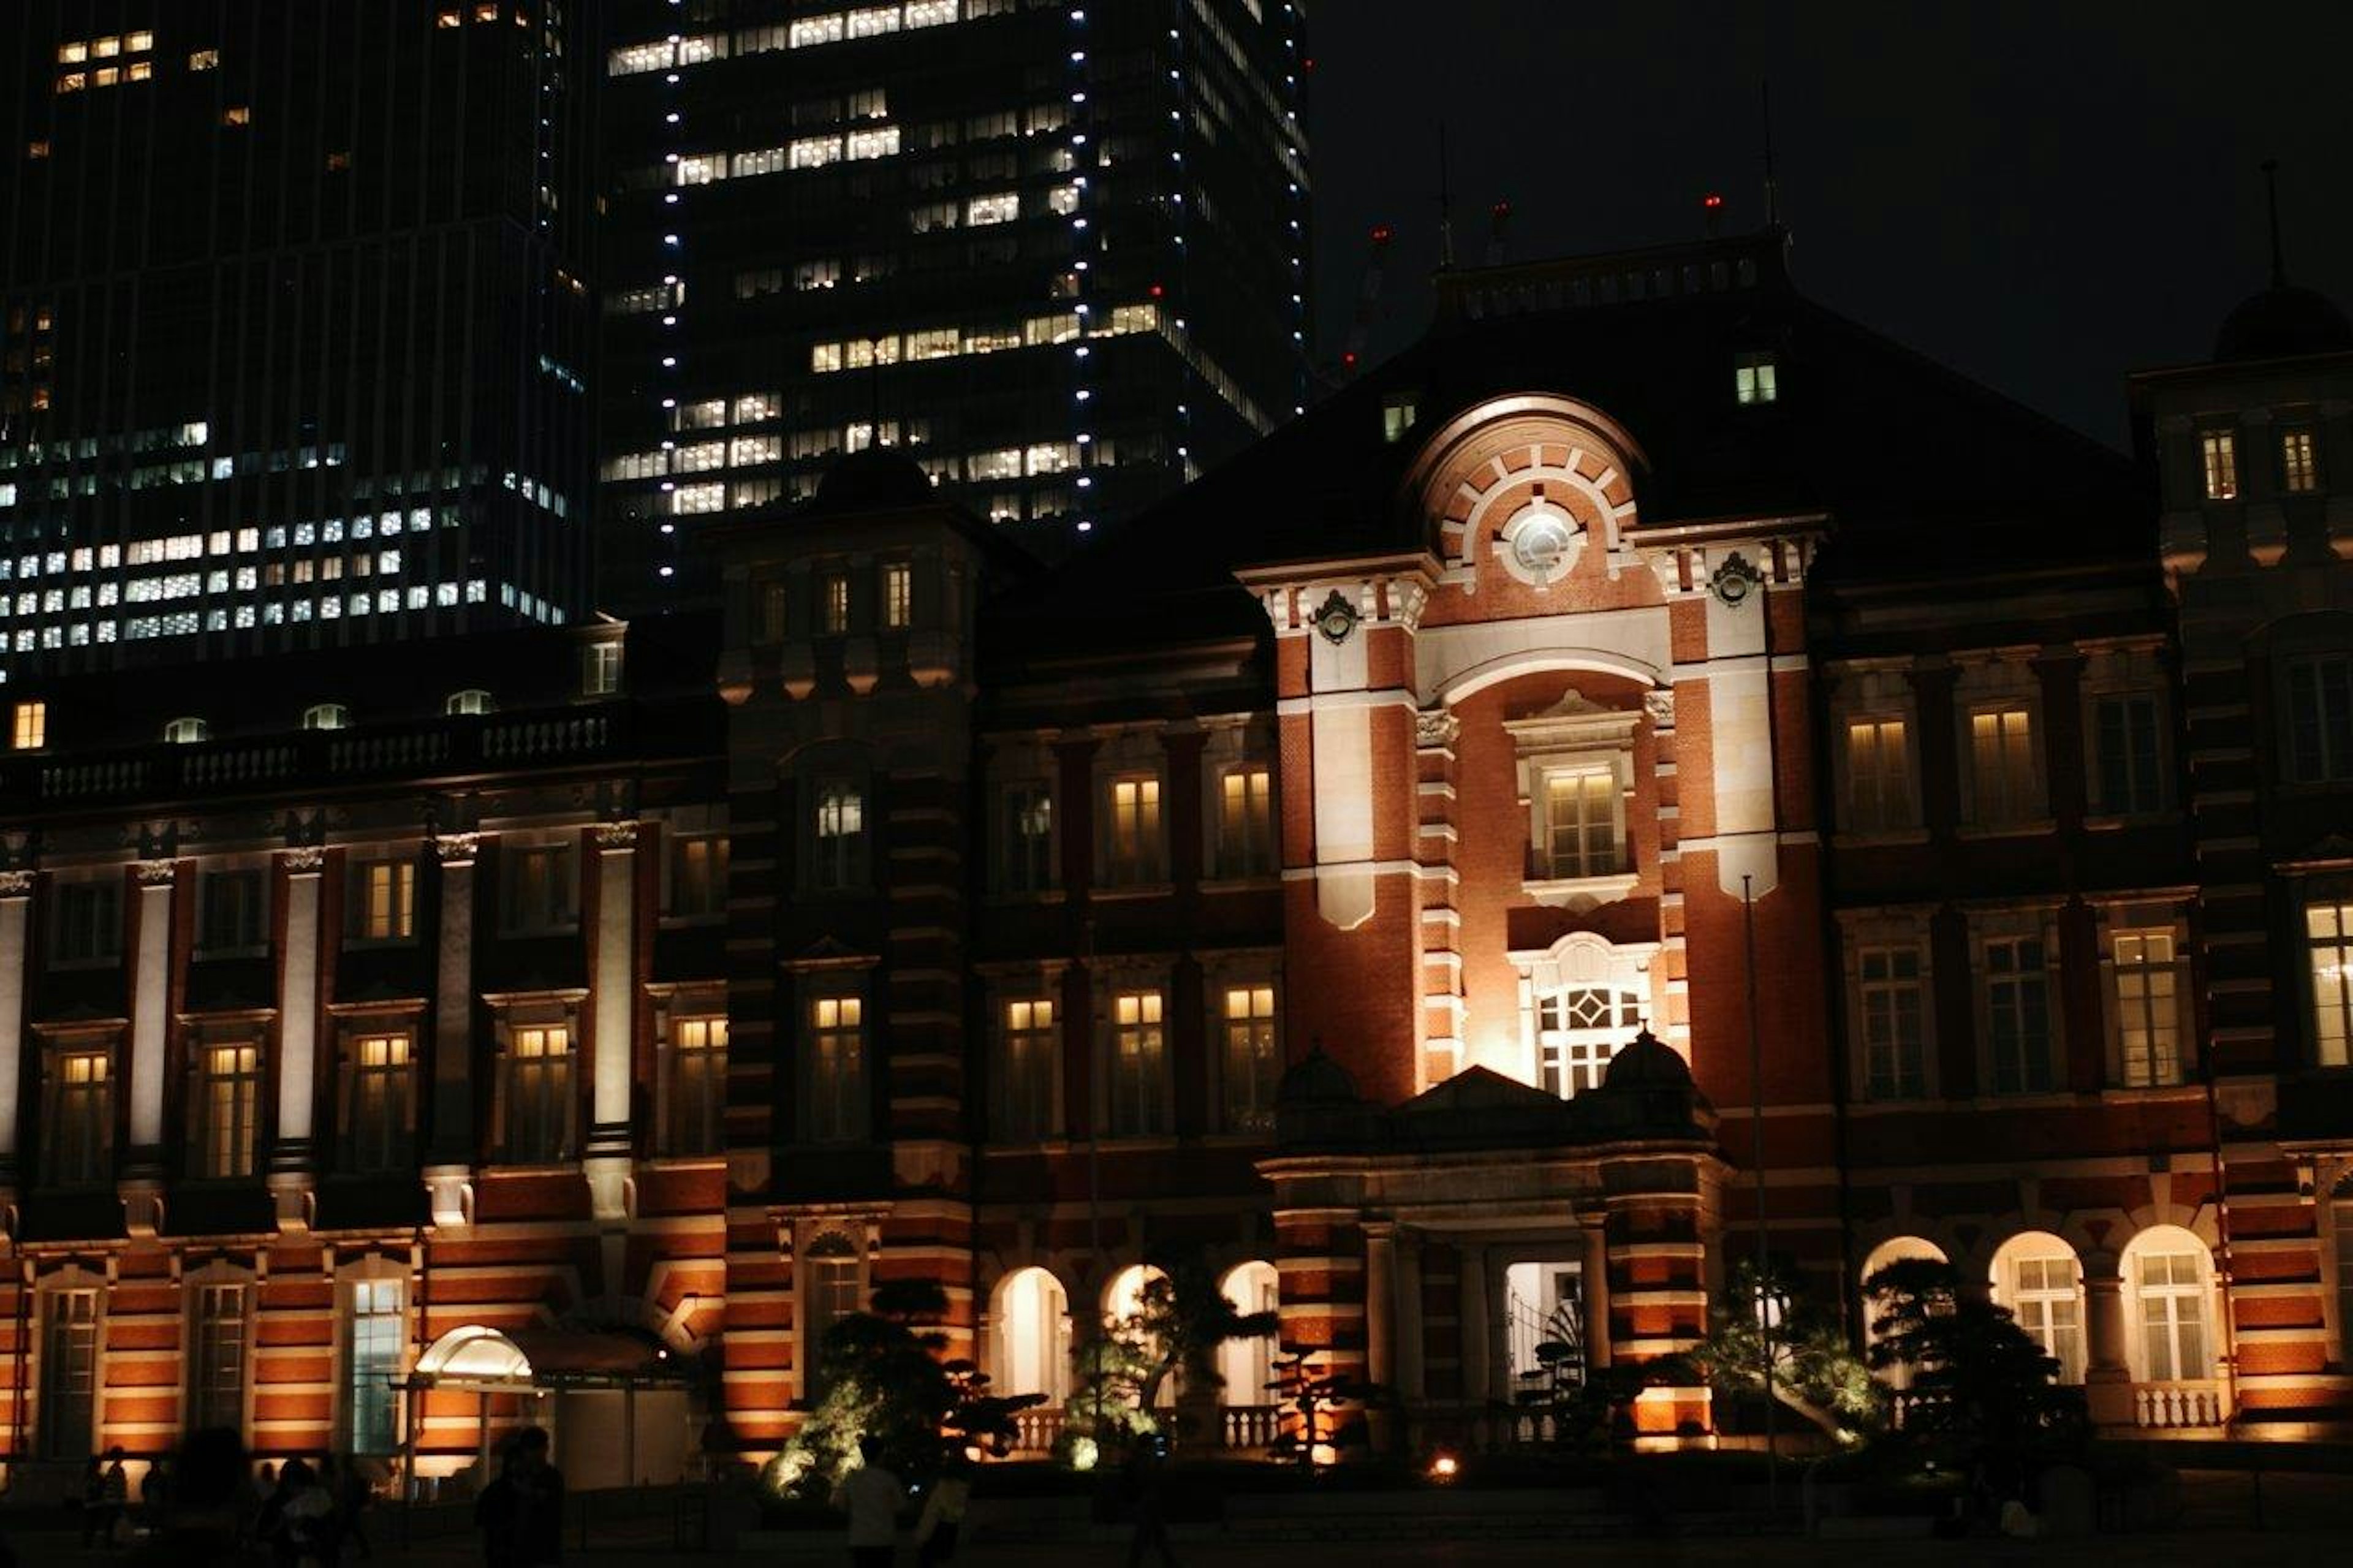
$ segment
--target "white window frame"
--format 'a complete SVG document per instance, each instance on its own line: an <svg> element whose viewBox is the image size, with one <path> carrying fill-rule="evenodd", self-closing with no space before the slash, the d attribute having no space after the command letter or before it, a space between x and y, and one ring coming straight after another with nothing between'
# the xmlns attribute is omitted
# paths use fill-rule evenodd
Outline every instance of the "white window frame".
<svg viewBox="0 0 2353 1568"><path fill-rule="evenodd" d="M43 1038L44 1096L42 1127L42 1168L48 1184L70 1188L92 1187L111 1181L116 1152L115 1126L125 1067L125 1040L120 1029L101 1032L58 1033ZM95 1118L79 1142L86 1152L70 1169L65 1164L68 1100L92 1107L85 1114ZM103 1071L96 1078L69 1082L67 1062L85 1058L103 1060Z"/></svg>
<svg viewBox="0 0 2353 1568"><path fill-rule="evenodd" d="M2018 1323L2061 1364L2060 1383L2078 1386L2084 1381L2087 1357L2087 1297L2080 1256L2058 1237L2056 1248L2022 1236L2003 1246L1996 1254L1994 1294L1997 1303L2011 1312ZM2065 1288L2050 1282L2052 1266L2063 1258L2071 1284ZM2023 1265L2038 1265L2030 1285Z"/></svg>
<svg viewBox="0 0 2353 1568"><path fill-rule="evenodd" d="M864 1309L869 1292L868 1248L859 1227L804 1221L797 1240L793 1283L796 1302L805 1303L807 1310L795 1312L797 1339L796 1375L802 1403L812 1408L827 1391L818 1379L820 1346L827 1331L836 1322Z"/></svg>
<svg viewBox="0 0 2353 1568"><path fill-rule="evenodd" d="M800 1005L801 1041L799 1081L802 1108L798 1127L803 1142L818 1144L853 1144L868 1142L873 1134L871 1087L873 1065L872 1007L862 982L853 976L822 979L806 988ZM848 1071L825 1072L824 1048L830 1042L838 1054L845 1046L850 1059Z"/></svg>
<svg viewBox="0 0 2353 1568"><path fill-rule="evenodd" d="M2200 496L2209 502L2237 500L2242 491L2238 469L2235 432L2228 429L2206 428L2198 433L2200 465Z"/></svg>
<svg viewBox="0 0 2353 1568"><path fill-rule="evenodd" d="M2218 1317L2211 1250L2202 1238L2172 1226L2166 1227L2171 1234L2160 1237L2144 1230L2126 1250L2122 1272L2127 1309L2128 1363L2135 1382L2161 1384L2212 1381L2217 1372ZM2151 1264L2163 1260L2165 1279L2155 1279ZM2189 1279L2179 1279L2183 1260L2189 1261Z"/></svg>
<svg viewBox="0 0 2353 1568"><path fill-rule="evenodd" d="M240 1432L248 1431L254 1388L252 1371L254 1341L258 1320L257 1283L254 1275L217 1261L188 1273L183 1280L185 1363L182 1386L185 1427L189 1430L214 1426L228 1426ZM234 1416L225 1419L223 1411L209 1408L204 1388L207 1372L224 1369L235 1375ZM237 1309L233 1337L222 1337L206 1331L214 1318L207 1309L223 1300L234 1300Z"/></svg>
<svg viewBox="0 0 2353 1568"><path fill-rule="evenodd" d="M1097 993L1096 1033L1098 1041L1095 1104L1101 1138L1111 1140L1141 1140L1169 1137L1175 1132L1175 1100L1172 996L1166 973L1129 970L1106 974ZM1147 1077L1137 1078L1134 1104L1122 1109L1120 1061L1133 1040L1140 1061L1149 1052L1153 1059L1145 1065Z"/></svg>
<svg viewBox="0 0 2353 1568"><path fill-rule="evenodd" d="M1519 972L1519 997L1523 1041L1520 1077L1530 1086L1556 1092L1566 1087L1573 1097L1581 1077L1597 1086L1617 1052L1630 1041L1645 1021L1659 1017L1651 973L1660 943L1613 943L1594 931L1571 932L1546 949L1511 952L1509 957ZM1592 991L1609 992L1622 1000L1612 1005L1616 1014L1630 1001L1634 1016L1622 1028L1617 1019L1590 1028L1569 1026L1564 1013L1569 994ZM1547 1082L1546 1051L1558 1055L1559 1083ZM1551 1024L1548 1004L1556 998L1561 1003L1561 1023Z"/></svg>
<svg viewBox="0 0 2353 1568"><path fill-rule="evenodd" d="M1212 730L1204 750L1201 773L1203 862L1210 880L1239 882L1273 878L1281 865L1281 822L1276 753L1272 732L1240 724L1222 724ZM1242 820L1238 834L1229 818L1227 793L1231 780L1241 781ZM1254 789L1249 781L1256 776L1262 782Z"/></svg>
<svg viewBox="0 0 2353 1568"><path fill-rule="evenodd" d="M566 1165L577 1158L580 1146L579 1093L584 1068L577 996L568 992L562 996L494 1001L497 1021L496 1144L501 1159L509 1164L527 1166ZM527 1071L535 1084L554 1084L533 1092L554 1096L554 1147L522 1147L515 1132L524 1108L517 1079ZM523 1036L562 1032L565 1048L559 1053L546 1052L544 1037L533 1056L522 1056ZM524 1066L560 1061L560 1067Z"/></svg>
<svg viewBox="0 0 2353 1568"><path fill-rule="evenodd" d="M2052 910L2038 910L1981 912L1972 919L1973 1001L1978 1030L1978 1096L2001 1099L2065 1092L2070 1074L2062 1002L2060 940ZM2017 1087L2001 1088L1995 1029L1998 991L2007 980L2039 979L2048 1084L2029 1086L2022 1071ZM2040 943L2039 968L1995 973L1989 957L1997 946L2019 942Z"/></svg>
<svg viewBox="0 0 2353 1568"><path fill-rule="evenodd" d="M2353 889L2316 889L2307 888L2299 910L2298 933L2301 961L2299 965L2309 1003L2306 1019L2311 1043L2311 1065L2339 1068L2353 1066Z"/></svg>
<svg viewBox="0 0 2353 1568"><path fill-rule="evenodd" d="M1168 797L1166 770L1156 756L1147 761L1132 754L1110 761L1097 771L1099 857L1094 882L1107 889L1150 889L1165 884L1167 877ZM1122 791L1135 792L1124 810Z"/></svg>
<svg viewBox="0 0 2353 1568"><path fill-rule="evenodd" d="M1286 1063L1283 1025L1283 991L1278 952L1255 955L1231 955L1204 966L1202 1016L1210 1028L1217 1126L1226 1133L1261 1137L1273 1134L1277 1095ZM1242 1045L1257 1067L1253 1073L1238 1071ZM1246 998L1250 1010L1238 1015L1233 1008L1236 998Z"/></svg>
<svg viewBox="0 0 2353 1568"><path fill-rule="evenodd" d="M353 945L393 945L416 940L417 872L415 856L371 855L351 860L346 898L345 941ZM385 871L385 920L379 934L375 905L376 872Z"/></svg>
<svg viewBox="0 0 2353 1568"><path fill-rule="evenodd" d="M871 834L871 791L864 779L835 774L812 779L807 816L809 856L805 884L809 890L825 893L855 892L867 885Z"/></svg>
<svg viewBox="0 0 2353 1568"><path fill-rule="evenodd" d="M405 1375L415 1340L410 1329L413 1295L408 1268L394 1259L378 1256L357 1260L338 1270L336 1278L334 1426L339 1452L381 1458L398 1451L405 1438L405 1401L388 1388L385 1392L392 1429L390 1446L377 1449L361 1444L353 1396L359 1384L358 1333L363 1299L389 1289L399 1303L396 1312L372 1311L365 1315L372 1319L397 1317L398 1324L393 1338L392 1373Z"/></svg>
<svg viewBox="0 0 2353 1568"><path fill-rule="evenodd" d="M262 1154L263 1088L266 1080L267 1049L259 1022L201 1024L189 1031L186 1068L190 1175L196 1180L215 1181L248 1179L259 1170ZM215 1090L225 1087L227 1091L229 1126L222 1127ZM223 1052L250 1053L228 1063L231 1072L215 1072Z"/></svg>
<svg viewBox="0 0 2353 1568"><path fill-rule="evenodd" d="M1933 932L1926 910L1886 910L1841 914L1841 937L1848 999L1853 1092L1862 1100L1878 1104L1936 1098L1940 1094ZM1899 1076L1895 1093L1883 1094L1874 1086L1872 996L1875 988L1891 994L1905 983L1897 976L1878 977L1872 974L1872 955L1913 954L1916 968L1909 984L1918 992L1918 1093L1904 1093Z"/></svg>
<svg viewBox="0 0 2353 1568"><path fill-rule="evenodd" d="M1642 710L1602 708L1572 689L1546 712L1504 724L1514 742L1520 803L1528 822L1524 889L1541 903L1585 910L1622 899L1639 884L1637 851L1628 826L1633 793L1632 741ZM1556 777L1599 775L1607 779L1616 865L1609 868L1562 868L1550 857L1549 791Z"/></svg>
<svg viewBox="0 0 2353 1568"><path fill-rule="evenodd" d="M2181 1086L2191 1077L2185 1048L2194 1035L2186 912L2166 904L2116 904L2102 909L2100 932L2102 995L2107 1032L2109 1083L2123 1089L2159 1089ZM2137 1032L2150 1035L2148 1044L2136 1053L2132 1040ZM2144 1065L2137 1068L2134 1056L2145 1058Z"/></svg>
<svg viewBox="0 0 2353 1568"><path fill-rule="evenodd" d="M111 1295L108 1280L76 1265L41 1277L33 1285L38 1349L37 1365L27 1390L35 1395L34 1436L36 1451L46 1459L79 1461L99 1452L105 1425L104 1402L107 1381L107 1304ZM71 1361L63 1349L64 1331L79 1330L71 1338L87 1345L87 1389L79 1393L74 1403L86 1405L87 1448L67 1447L56 1428L58 1405L69 1394L57 1381ZM87 1315L69 1310L60 1318L60 1306L87 1307Z"/></svg>
<svg viewBox="0 0 2353 1568"><path fill-rule="evenodd" d="M338 1017L338 1049L344 1081L339 1094L340 1163L347 1174L392 1175L410 1170L414 1161L418 1093L420 1016L413 1012L347 1014ZM370 1126L375 1109L367 1103L371 1090L379 1086L389 1090L385 1115L391 1124L387 1130ZM378 1131L389 1131L378 1160L374 1147ZM387 1059L380 1064L362 1059L380 1054Z"/></svg>

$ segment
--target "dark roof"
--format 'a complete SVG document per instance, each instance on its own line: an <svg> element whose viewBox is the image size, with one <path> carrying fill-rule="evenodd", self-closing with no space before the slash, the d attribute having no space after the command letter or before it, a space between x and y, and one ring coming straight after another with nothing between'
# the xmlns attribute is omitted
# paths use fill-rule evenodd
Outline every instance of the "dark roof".
<svg viewBox="0 0 2353 1568"><path fill-rule="evenodd" d="M1400 486L1428 436L1462 412L1500 395L1543 392L1583 400L1624 426L1648 461L1633 477L1644 525L1743 515L1830 513L1833 533L1816 569L1835 577L1956 572L1994 556L2012 566L2146 558L2153 551L2151 511L2127 458L1802 297L1781 270L1776 235L1690 247L1698 263L1736 256L1757 266L1754 285L1444 321L1419 342L1078 556L1007 609L1054 621L1063 644L1129 642L1164 628L1195 637L1241 632L1264 620L1232 573L1245 564L1423 549L1425 541ZM1736 355L1769 352L1777 369L1777 400L1743 407L1734 397ZM1384 439L1384 406L1409 398L1414 426L1401 441ZM1642 253L1645 268L1669 253Z"/></svg>
<svg viewBox="0 0 2353 1568"><path fill-rule="evenodd" d="M940 500L932 480L917 462L896 447L874 446L846 457L827 469L804 513L814 516L838 516L923 507Z"/></svg>
<svg viewBox="0 0 2353 1568"><path fill-rule="evenodd" d="M2242 301L2227 316L2218 332L2212 356L2218 362L2264 360L2353 350L2353 321L2318 291L2277 281Z"/></svg>

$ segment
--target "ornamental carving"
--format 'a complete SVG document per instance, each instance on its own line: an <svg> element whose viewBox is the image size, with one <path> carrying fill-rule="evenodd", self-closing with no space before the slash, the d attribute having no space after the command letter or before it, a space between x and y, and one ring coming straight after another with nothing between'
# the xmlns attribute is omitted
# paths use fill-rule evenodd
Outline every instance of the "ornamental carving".
<svg viewBox="0 0 2353 1568"><path fill-rule="evenodd" d="M1672 689L1662 688L1646 692L1643 699L1644 708L1654 727L1660 729L1672 728L1675 721L1675 697Z"/></svg>
<svg viewBox="0 0 2353 1568"><path fill-rule="evenodd" d="M36 873L28 870L0 871L0 898L28 896L34 889Z"/></svg>
<svg viewBox="0 0 2353 1568"><path fill-rule="evenodd" d="M1716 568L1708 580L1708 592L1726 607L1737 607L1747 601L1765 582L1761 570L1736 550Z"/></svg>
<svg viewBox="0 0 2353 1568"><path fill-rule="evenodd" d="M1461 721L1451 710L1441 709L1416 712L1416 739L1418 746L1425 748L1450 747L1460 734Z"/></svg>
<svg viewBox="0 0 2353 1568"><path fill-rule="evenodd" d="M437 861L445 866L470 865L478 858L480 836L472 833L436 836L433 842Z"/></svg>
<svg viewBox="0 0 2353 1568"><path fill-rule="evenodd" d="M135 863L134 872L138 884L142 887L171 887L176 879L177 863L169 859L141 860Z"/></svg>
<svg viewBox="0 0 2353 1568"><path fill-rule="evenodd" d="M1359 623L1362 615L1356 606L1335 588L1331 590L1314 616L1314 625L1319 633L1335 646L1345 643Z"/></svg>
<svg viewBox="0 0 2353 1568"><path fill-rule="evenodd" d="M304 846L286 850L282 856L283 864L289 872L295 875L315 874L322 870L324 862L324 849L317 846Z"/></svg>
<svg viewBox="0 0 2353 1568"><path fill-rule="evenodd" d="M633 848L637 841L638 826L635 820L600 823L596 826L594 831L596 843L601 850L614 851Z"/></svg>

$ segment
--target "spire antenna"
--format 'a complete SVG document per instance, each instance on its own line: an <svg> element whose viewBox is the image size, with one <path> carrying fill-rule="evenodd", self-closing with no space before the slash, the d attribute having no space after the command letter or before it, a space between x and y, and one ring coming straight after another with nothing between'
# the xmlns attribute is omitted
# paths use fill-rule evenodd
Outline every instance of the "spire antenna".
<svg viewBox="0 0 2353 1568"><path fill-rule="evenodd" d="M1764 186L1767 225L1768 228L1778 226L1779 220L1769 78L1760 82L1763 143Z"/></svg>
<svg viewBox="0 0 2353 1568"><path fill-rule="evenodd" d="M2277 183L2278 159L2265 159L2260 166L2265 176L2271 258L2271 286L2275 289L2284 287L2286 281L2280 217Z"/></svg>
<svg viewBox="0 0 2353 1568"><path fill-rule="evenodd" d="M1438 126L1440 230L1440 266L1441 269L1451 269L1455 261L1451 224L1450 166L1445 122L1441 120Z"/></svg>

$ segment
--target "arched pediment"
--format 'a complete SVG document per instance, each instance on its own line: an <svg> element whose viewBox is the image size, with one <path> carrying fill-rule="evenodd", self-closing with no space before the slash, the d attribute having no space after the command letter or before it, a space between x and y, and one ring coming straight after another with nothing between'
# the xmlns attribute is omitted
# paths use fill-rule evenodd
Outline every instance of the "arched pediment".
<svg viewBox="0 0 2353 1568"><path fill-rule="evenodd" d="M1603 550L1610 574L1638 563L1620 536L1637 511L1633 475L1648 462L1630 433L1608 415L1587 404L1554 395L1530 393L1490 399L1455 416L1431 434L1408 471L1401 494L1448 579L1474 584L1482 563L1492 559L1511 575L1537 586L1570 569L1589 544Z"/></svg>

